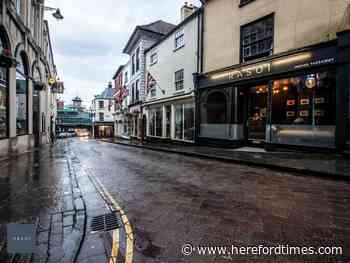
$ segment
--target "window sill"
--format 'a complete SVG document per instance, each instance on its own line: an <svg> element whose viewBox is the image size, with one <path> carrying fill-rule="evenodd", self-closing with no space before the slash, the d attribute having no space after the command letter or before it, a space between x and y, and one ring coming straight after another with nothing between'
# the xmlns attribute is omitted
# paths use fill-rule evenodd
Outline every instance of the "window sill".
<svg viewBox="0 0 350 263"><path fill-rule="evenodd" d="M181 49L185 47L185 45L183 45L179 47L174 49L173 52L176 52Z"/></svg>
<svg viewBox="0 0 350 263"><path fill-rule="evenodd" d="M186 93L185 92L185 90L183 89L181 90L180 90L173 92L173 95L178 95Z"/></svg>

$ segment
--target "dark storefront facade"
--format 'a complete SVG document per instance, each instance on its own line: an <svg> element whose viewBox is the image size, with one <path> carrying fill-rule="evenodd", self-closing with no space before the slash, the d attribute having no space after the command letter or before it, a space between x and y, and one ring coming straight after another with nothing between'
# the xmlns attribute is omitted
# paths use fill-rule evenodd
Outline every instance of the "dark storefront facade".
<svg viewBox="0 0 350 263"><path fill-rule="evenodd" d="M338 33L338 40L324 43L267 57L262 59L199 75L197 79L197 105L196 139L198 143L222 143L230 145L274 145L339 149L344 148L349 137L349 92L350 32Z"/></svg>

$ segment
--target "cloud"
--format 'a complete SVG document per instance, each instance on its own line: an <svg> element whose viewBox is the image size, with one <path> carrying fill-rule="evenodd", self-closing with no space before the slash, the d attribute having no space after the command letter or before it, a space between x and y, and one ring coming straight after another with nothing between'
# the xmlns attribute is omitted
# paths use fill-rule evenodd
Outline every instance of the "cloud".
<svg viewBox="0 0 350 263"><path fill-rule="evenodd" d="M52 0L46 0L44 5L60 8L65 20L57 21L47 13L46 16L49 22L55 60L60 78L65 82L65 93L62 97L68 104L74 96L79 96L84 100L85 104L89 105L94 95L101 93L111 79L114 73L120 65L125 63L129 57L121 52L128 39L136 26L149 23L160 19L172 23L177 24L180 19L180 9L184 2L183 0L73 0L62 0L58 1ZM199 0L187 1L199 6L200 4Z"/></svg>

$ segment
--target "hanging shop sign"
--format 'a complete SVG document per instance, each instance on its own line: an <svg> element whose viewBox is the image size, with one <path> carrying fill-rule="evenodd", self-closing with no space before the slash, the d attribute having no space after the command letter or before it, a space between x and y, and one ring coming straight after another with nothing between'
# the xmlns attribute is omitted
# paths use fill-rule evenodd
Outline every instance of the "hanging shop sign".
<svg viewBox="0 0 350 263"><path fill-rule="evenodd" d="M203 88L212 86L253 79L288 72L305 69L305 70L316 67L334 64L336 63L336 46L327 46L329 47L316 48L299 52L294 52L284 56L276 55L268 60L252 64L242 66L238 65L221 71L200 75L198 79L199 88ZM310 86L313 86L312 80L310 80Z"/></svg>

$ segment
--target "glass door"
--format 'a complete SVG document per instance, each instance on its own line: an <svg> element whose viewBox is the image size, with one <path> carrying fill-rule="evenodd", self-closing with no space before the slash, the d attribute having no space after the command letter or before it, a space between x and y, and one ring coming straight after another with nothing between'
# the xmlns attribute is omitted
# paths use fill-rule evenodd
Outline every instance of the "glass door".
<svg viewBox="0 0 350 263"><path fill-rule="evenodd" d="M247 129L247 138L249 142L256 143L261 143L265 141L266 135L267 110L268 92L268 85L262 85L260 86L256 86L249 89L247 93L247 119L246 123Z"/></svg>

